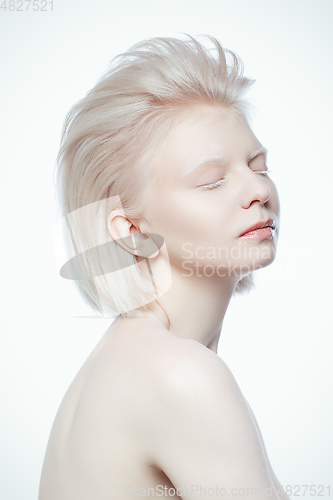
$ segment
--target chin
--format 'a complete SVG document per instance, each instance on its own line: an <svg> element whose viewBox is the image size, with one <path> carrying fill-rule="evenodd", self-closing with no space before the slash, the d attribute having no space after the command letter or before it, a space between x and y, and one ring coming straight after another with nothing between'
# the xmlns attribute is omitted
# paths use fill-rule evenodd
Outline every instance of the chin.
<svg viewBox="0 0 333 500"><path fill-rule="evenodd" d="M259 261L255 262L254 270L260 269L268 266L274 262L276 255L275 251L270 257L264 258L261 260L257 260Z"/></svg>
<svg viewBox="0 0 333 500"><path fill-rule="evenodd" d="M239 275L241 279L248 275L252 272L266 267L273 263L276 255L275 251L267 255L261 257L259 256L254 259L246 259L241 263L237 265ZM235 266L234 269L235 271Z"/></svg>
<svg viewBox="0 0 333 500"><path fill-rule="evenodd" d="M264 267L268 265L274 261L276 254L276 243L272 240L270 240L260 245L256 245L247 247L243 253L244 263L246 262L249 266L251 264L257 268L257 266Z"/></svg>

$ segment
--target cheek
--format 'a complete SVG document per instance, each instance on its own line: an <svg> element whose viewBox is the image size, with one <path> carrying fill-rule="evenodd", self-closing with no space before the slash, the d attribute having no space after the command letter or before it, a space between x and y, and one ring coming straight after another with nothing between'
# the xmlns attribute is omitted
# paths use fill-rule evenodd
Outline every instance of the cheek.
<svg viewBox="0 0 333 500"><path fill-rule="evenodd" d="M186 199L178 200L173 197L167 201L162 199L155 206L152 212L152 217L151 222L155 231L160 233L163 237L171 242L177 243L177 241L193 239L199 234L200 234L203 228L207 227L207 220L208 216L202 211L198 205L194 205L190 203Z"/></svg>
<svg viewBox="0 0 333 500"><path fill-rule="evenodd" d="M194 252L196 248L207 248L225 246L229 245L231 213L228 215L217 193L199 193L195 196L182 193L182 195L173 193L170 197L162 196L159 200L155 200L154 207L152 211L151 227L151 231L160 234L165 240L170 259L175 263L181 261L184 256L184 250L189 244Z"/></svg>

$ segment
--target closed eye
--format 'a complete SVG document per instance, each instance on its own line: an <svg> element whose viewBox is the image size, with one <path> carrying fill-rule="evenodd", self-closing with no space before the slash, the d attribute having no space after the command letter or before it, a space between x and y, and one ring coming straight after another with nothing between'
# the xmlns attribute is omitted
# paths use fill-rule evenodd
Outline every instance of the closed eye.
<svg viewBox="0 0 333 500"><path fill-rule="evenodd" d="M206 190L209 189L207 190L213 189L221 185L225 180L223 177L222 179L210 184L198 186L198 188ZM267 176L267 174L271 172L271 170L265 169L263 170L253 170L254 173L262 175Z"/></svg>
<svg viewBox="0 0 333 500"><path fill-rule="evenodd" d="M272 171L267 169L265 170L253 170L253 172L257 174L266 175Z"/></svg>
<svg viewBox="0 0 333 500"><path fill-rule="evenodd" d="M205 185L198 186L198 188L205 189L213 189L217 187L222 184L225 180L226 179L221 179L213 183Z"/></svg>

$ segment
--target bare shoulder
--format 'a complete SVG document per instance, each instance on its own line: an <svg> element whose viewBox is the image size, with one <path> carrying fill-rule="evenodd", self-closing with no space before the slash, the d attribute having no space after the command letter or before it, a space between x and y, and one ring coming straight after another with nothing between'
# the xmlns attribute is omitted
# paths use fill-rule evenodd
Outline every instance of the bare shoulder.
<svg viewBox="0 0 333 500"><path fill-rule="evenodd" d="M145 434L145 442L151 451L151 461L170 478L175 487L182 488L186 485L218 485L229 495L238 488L255 491L259 498L279 498L275 489L273 473L270 469L252 412L227 364L216 354L198 342L167 335L160 336L160 341L154 345L152 351L153 355L143 369L151 374L150 381L145 389L149 394L149 408L145 422L148 430Z"/></svg>
<svg viewBox="0 0 333 500"><path fill-rule="evenodd" d="M196 429L196 436L200 435L208 426L218 432L220 439L224 446L227 441L231 442L236 433L241 438L238 428L247 429L248 433L255 432L252 415L237 383L227 364L215 353L195 340L181 338L166 329L146 324L137 328L121 334L120 344L125 351L117 357L124 360L119 368L121 378L125 377L130 366L130 373L135 373L136 377L131 377L123 387L123 391L129 391L132 417L135 416L136 425L142 424L141 430L154 449L161 448L166 449L164 440L169 438L169 443L184 439L184 422L187 422L192 430Z"/></svg>
<svg viewBox="0 0 333 500"><path fill-rule="evenodd" d="M100 393L103 406L110 403L110 409L115 412L114 402L120 396L119 387L126 403L123 410L148 423L157 417L162 423L168 408L178 404L178 415L184 405L189 411L205 400L212 406L224 405L229 408L229 413L225 412L225 419L230 413L231 403L242 407L246 411L246 403L234 377L225 362L216 354L195 340L181 338L166 329L162 323L141 318L120 322L108 331L94 350L83 367L84 382L81 386L84 392L82 400L87 399L89 406L91 397L95 400L94 408L98 407L97 402ZM143 400L148 403L144 406L139 403ZM122 405L116 406L121 411Z"/></svg>
<svg viewBox="0 0 333 500"><path fill-rule="evenodd" d="M103 442L114 441L114 429L129 437L133 446L144 454L146 449L152 450L149 459L163 470L163 462L167 455L171 462L180 443L188 442L186 450L191 451L191 444L206 436L205 447L210 441L213 448L218 445L225 450L236 442L246 441L250 437L255 439L256 430L247 403L240 390L236 381L226 363L216 354L195 340L180 338L156 322L140 321L123 322L120 327L113 328L92 354L86 366L86 373L80 396L79 412L76 409L76 421L84 419L84 427L92 422L96 423L98 430L103 436Z"/></svg>
<svg viewBox="0 0 333 500"><path fill-rule="evenodd" d="M202 388L207 389L207 385L214 391L215 389L220 390L222 386L236 389L238 387L234 378L226 363L215 353L200 343L194 340L177 338L169 340L163 355L160 366L161 373L165 378L168 385L180 392L185 389L186 393L193 388L196 392Z"/></svg>
<svg viewBox="0 0 333 500"><path fill-rule="evenodd" d="M169 332L162 331L158 333L151 343L145 365L142 369L154 375L151 379L150 389L157 392L162 398L166 398L166 401L179 399L189 404L192 398L195 405L200 397L210 398L211 401L218 402L227 398L237 400L245 401L234 377L226 363L215 353L200 343L194 340L180 338Z"/></svg>
<svg viewBox="0 0 333 500"><path fill-rule="evenodd" d="M239 424L246 421L249 429L253 430L253 420L247 403L231 371L225 362L215 353L194 340L172 338L166 339L160 354L151 360L151 365L146 367L154 372L151 389L154 393L156 403L161 415L161 422L168 420L191 420L196 414L195 423L198 426L217 426L221 437L225 429L225 437L230 436L230 431ZM173 409L172 413L166 418L169 408ZM209 417L207 420L207 412L209 412Z"/></svg>
<svg viewBox="0 0 333 500"><path fill-rule="evenodd" d="M169 331L160 323L141 318L121 322L108 332L104 340L91 356L89 374L90 383L86 387L92 386L91 394L95 398L100 391L103 395L103 404L110 403L110 409L115 412L115 399L119 397L119 388L126 404L117 406L118 410L131 415L137 422L144 421L147 425L158 420L162 425L170 407L177 406L178 411L172 415L181 418L184 414L198 408L206 399L211 406L223 404L230 408L230 403L242 405L245 412L246 403L230 370L224 361L216 354L195 340L181 338ZM105 393L109 396L105 400ZM134 422L132 418L128 423ZM142 401L147 402L143 406Z"/></svg>
<svg viewBox="0 0 333 500"><path fill-rule="evenodd" d="M130 365L137 374L134 384L142 384L142 391L151 391L156 396L173 399L182 398L185 394L187 399L192 394L198 398L200 391L215 398L231 396L243 398L235 379L227 365L218 355L200 343L191 339L181 338L169 331L159 322L130 321L125 323L110 336L109 347L110 355L113 359L113 364L107 363L112 371L115 367L125 374L126 366Z"/></svg>

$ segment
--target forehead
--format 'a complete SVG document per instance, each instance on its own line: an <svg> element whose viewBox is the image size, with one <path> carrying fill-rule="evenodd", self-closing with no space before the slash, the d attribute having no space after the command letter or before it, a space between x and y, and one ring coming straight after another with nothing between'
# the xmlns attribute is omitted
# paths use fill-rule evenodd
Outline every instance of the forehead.
<svg viewBox="0 0 333 500"><path fill-rule="evenodd" d="M157 176L164 181L183 177L201 165L208 158L218 158L221 163L228 161L238 161L246 159L250 160L252 154L262 149L262 145L256 137L242 114L234 109L227 109L219 105L202 105L181 112L162 144L157 158Z"/></svg>

